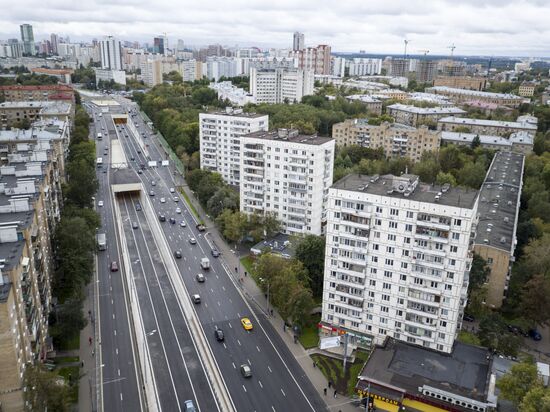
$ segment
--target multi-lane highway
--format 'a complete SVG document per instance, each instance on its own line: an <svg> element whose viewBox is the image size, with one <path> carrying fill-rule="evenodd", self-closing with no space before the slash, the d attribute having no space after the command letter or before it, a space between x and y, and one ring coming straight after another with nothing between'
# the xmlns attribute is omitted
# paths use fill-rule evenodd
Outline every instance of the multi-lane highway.
<svg viewBox="0 0 550 412"><path fill-rule="evenodd" d="M180 410L183 399L193 399L197 407L204 412L218 410L193 341L193 337L185 321L187 315L174 290L172 275L178 276L183 282L187 293L200 295L201 303L194 306L195 311L237 411L316 411L327 410L325 405L271 324L244 297L223 262L223 257L216 258L211 255L211 243L195 228L196 221L180 195L175 190L174 177L169 167L145 168L140 175L147 199L141 199L142 207L152 206L156 215L165 215L166 222L150 222L142 211L135 210L138 197L127 195L117 200L122 220L123 234L130 256L132 276L140 296L139 301L149 352L151 356L160 405L163 410ZM127 125L117 126L116 135L122 144L130 165L136 171L149 160L165 159L151 133L138 115L131 119L138 127L139 135L135 135ZM177 273L170 273L160 249L168 244L170 254L181 250L181 258L176 258ZM114 397L107 389L105 375L114 368L104 359L104 397L106 410L128 410L127 405L111 408L107 400ZM100 300L102 322L107 318L110 301ZM250 317L254 327L252 331L246 331L241 324L241 317ZM248 364L253 372L250 378L243 377L239 367ZM210 270L201 270L200 261L204 256L209 258L211 266ZM218 328L223 330L225 337L223 342L217 341L213 332ZM158 244L153 235L158 226L165 241ZM117 339L109 329L102 324L102 336L110 333L113 340ZM136 402L140 397L128 384L128 389ZM205 283L199 283L196 278L198 272L206 277ZM103 125L113 138L114 125ZM110 352L103 337L102 352ZM131 365L123 369L125 376L131 372ZM121 101L128 110L132 107L127 101ZM108 265L110 257L99 265ZM197 240L196 244L190 244L191 237ZM105 211L112 206L105 202ZM121 314L122 319L128 324L128 320ZM141 409L138 402L134 410ZM109 345L119 345L114 340ZM122 390L122 400L127 394ZM108 239L115 239L108 232ZM123 290L121 283L116 290ZM130 344L124 347L129 352ZM151 190L155 196L149 196Z"/></svg>

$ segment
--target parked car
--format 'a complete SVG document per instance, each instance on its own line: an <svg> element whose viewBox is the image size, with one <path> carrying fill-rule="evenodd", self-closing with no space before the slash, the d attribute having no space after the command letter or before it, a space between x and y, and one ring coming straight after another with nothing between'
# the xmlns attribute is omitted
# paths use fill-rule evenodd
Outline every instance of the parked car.
<svg viewBox="0 0 550 412"><path fill-rule="evenodd" d="M475 320L474 316L470 315L465 313L463 317L463 320L469 322L474 322Z"/></svg>
<svg viewBox="0 0 550 412"><path fill-rule="evenodd" d="M531 338L536 341L538 341L542 340L542 337L539 331L535 329L530 329L528 333Z"/></svg>

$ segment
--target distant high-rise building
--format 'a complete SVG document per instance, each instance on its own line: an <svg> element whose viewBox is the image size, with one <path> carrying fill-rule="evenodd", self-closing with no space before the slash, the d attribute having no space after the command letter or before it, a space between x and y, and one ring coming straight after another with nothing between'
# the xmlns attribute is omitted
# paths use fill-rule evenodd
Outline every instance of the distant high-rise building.
<svg viewBox="0 0 550 412"><path fill-rule="evenodd" d="M153 48L153 52L159 54L165 54L165 50L164 37L155 37L154 40Z"/></svg>
<svg viewBox="0 0 550 412"><path fill-rule="evenodd" d="M29 24L21 24L20 27L21 35L21 39L23 43L23 49L25 54L32 55L36 54L34 42L33 27Z"/></svg>
<svg viewBox="0 0 550 412"><path fill-rule="evenodd" d="M178 39L177 44L177 51L184 51L185 47L184 46L184 41L182 39Z"/></svg>
<svg viewBox="0 0 550 412"><path fill-rule="evenodd" d="M122 62L122 58L121 47L120 41L111 36L107 36L105 39L101 40L100 45L100 52L101 64L103 69L116 70L123 70Z"/></svg>
<svg viewBox="0 0 550 412"><path fill-rule="evenodd" d="M52 33L50 37L51 53L57 55L58 53L58 35L53 33Z"/></svg>
<svg viewBox="0 0 550 412"><path fill-rule="evenodd" d="M409 72L409 60L405 59L392 59L391 62L390 67L390 71L389 75L393 76L394 77L407 77Z"/></svg>
<svg viewBox="0 0 550 412"><path fill-rule="evenodd" d="M314 76L313 71L293 68L259 69L252 67L250 69L250 91L257 103L268 103L272 104L288 102L289 103L298 103L302 100L303 96L312 95L314 90Z"/></svg>
<svg viewBox="0 0 550 412"><path fill-rule="evenodd" d="M331 47L327 45L319 45L316 47L310 47L290 52L290 57L298 59L298 67L305 70L313 70L315 75L329 75L331 72Z"/></svg>
<svg viewBox="0 0 550 412"><path fill-rule="evenodd" d="M305 39L304 34L299 32L295 32L293 36L293 50L296 51L301 50L305 48Z"/></svg>
<svg viewBox="0 0 550 412"><path fill-rule="evenodd" d="M416 79L418 83L425 83L432 82L437 74L437 62L432 60L419 60L417 64L416 71Z"/></svg>

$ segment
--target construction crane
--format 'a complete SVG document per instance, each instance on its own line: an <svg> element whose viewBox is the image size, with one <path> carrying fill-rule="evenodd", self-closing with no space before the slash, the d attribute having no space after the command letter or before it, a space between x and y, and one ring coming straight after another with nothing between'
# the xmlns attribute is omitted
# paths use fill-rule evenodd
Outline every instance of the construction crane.
<svg viewBox="0 0 550 412"><path fill-rule="evenodd" d="M455 48L456 50L456 46L453 44L447 47L447 48L451 49L451 56L450 56L452 60L454 53Z"/></svg>
<svg viewBox="0 0 550 412"><path fill-rule="evenodd" d="M429 53L429 50L419 50L417 51L423 53L424 57L425 56Z"/></svg>
<svg viewBox="0 0 550 412"><path fill-rule="evenodd" d="M411 40L404 39L404 58L408 57L407 56L407 46L408 44Z"/></svg>

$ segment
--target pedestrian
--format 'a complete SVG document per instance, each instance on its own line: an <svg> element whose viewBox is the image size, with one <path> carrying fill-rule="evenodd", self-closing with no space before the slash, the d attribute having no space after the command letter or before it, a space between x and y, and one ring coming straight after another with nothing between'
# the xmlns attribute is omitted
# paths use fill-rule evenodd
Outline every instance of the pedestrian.
<svg viewBox="0 0 550 412"><path fill-rule="evenodd" d="M247 275L247 271L244 272L245 278Z"/></svg>
<svg viewBox="0 0 550 412"><path fill-rule="evenodd" d="M334 396L333 394L334 398L337 398L337 390L334 390Z"/></svg>
<svg viewBox="0 0 550 412"><path fill-rule="evenodd" d="M81 366L83 369L84 365L84 363L82 360L81 362Z"/></svg>
<svg viewBox="0 0 550 412"><path fill-rule="evenodd" d="M238 272L238 268L236 266L235 268L235 272L237 273Z"/></svg>
<svg viewBox="0 0 550 412"><path fill-rule="evenodd" d="M273 315L273 309L270 309L270 313L272 317Z"/></svg>
<svg viewBox="0 0 550 412"><path fill-rule="evenodd" d="M92 338L90 335L89 340L89 344L91 347L92 343Z"/></svg>
<svg viewBox="0 0 550 412"><path fill-rule="evenodd" d="M327 388L325 387L323 391L325 396L327 395Z"/></svg>
<svg viewBox="0 0 550 412"><path fill-rule="evenodd" d="M91 352L92 357L94 357L94 353L95 354L93 349Z"/></svg>
<svg viewBox="0 0 550 412"><path fill-rule="evenodd" d="M331 388L332 386L332 382L330 381L328 381L328 388Z"/></svg>
<svg viewBox="0 0 550 412"><path fill-rule="evenodd" d="M317 368L315 367L317 366L315 361L313 361L313 368Z"/></svg>

